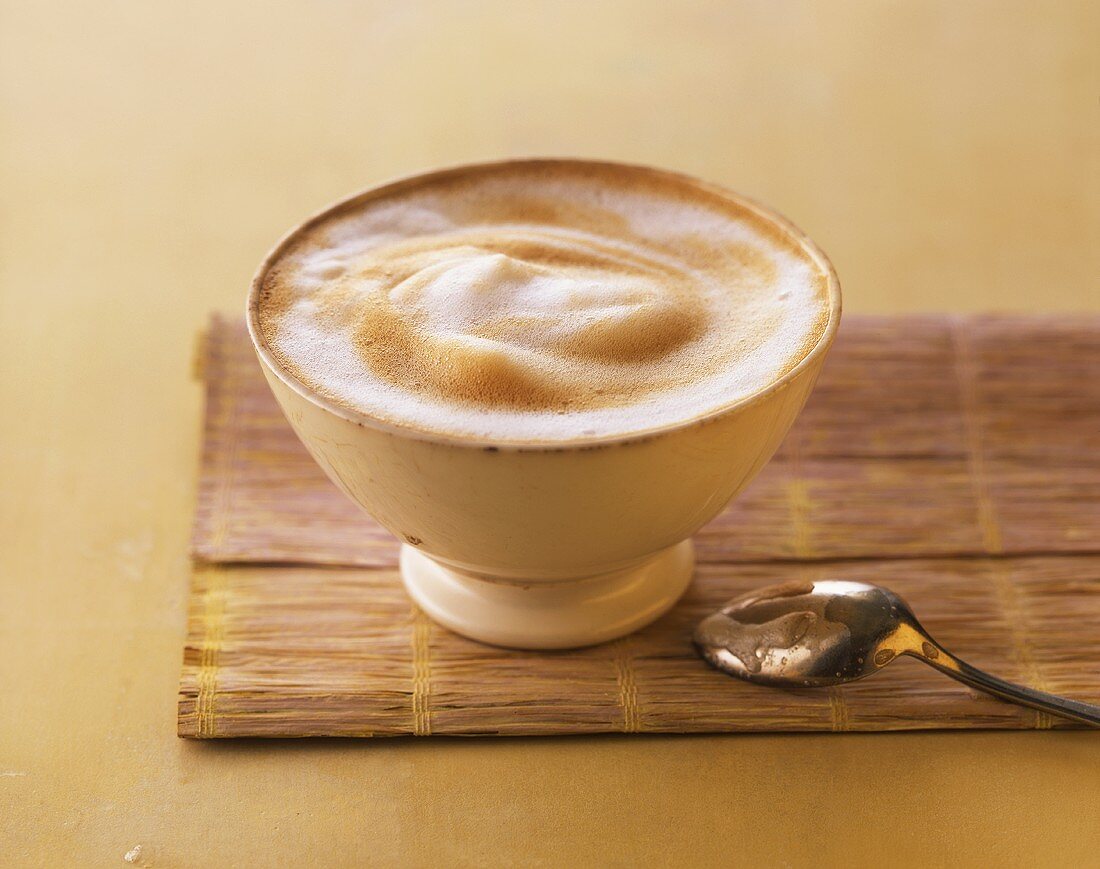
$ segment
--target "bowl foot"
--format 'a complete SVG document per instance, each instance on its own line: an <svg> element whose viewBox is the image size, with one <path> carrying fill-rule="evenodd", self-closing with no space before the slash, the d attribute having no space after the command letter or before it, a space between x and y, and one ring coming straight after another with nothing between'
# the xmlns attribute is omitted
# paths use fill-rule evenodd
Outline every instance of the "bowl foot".
<svg viewBox="0 0 1100 869"><path fill-rule="evenodd" d="M402 547L400 563L403 580L410 595L430 617L459 634L488 644L521 649L558 649L582 647L616 639L649 624L670 609L689 586L695 559L691 540L685 540L632 567L573 581L535 582L524 585L477 578L454 571L407 544Z"/></svg>

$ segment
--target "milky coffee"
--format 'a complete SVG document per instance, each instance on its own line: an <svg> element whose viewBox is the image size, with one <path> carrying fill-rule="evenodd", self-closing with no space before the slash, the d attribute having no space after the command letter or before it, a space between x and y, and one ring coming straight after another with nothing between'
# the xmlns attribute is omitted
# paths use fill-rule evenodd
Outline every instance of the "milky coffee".
<svg viewBox="0 0 1100 869"><path fill-rule="evenodd" d="M283 369L331 402L396 425L463 438L556 442L645 431L702 416L767 387L795 367L816 345L826 328L830 305L827 266L788 229L732 195L689 178L637 167L575 161L526 161L460 168L399 182L338 206L290 237L261 276L257 318L262 338Z"/></svg>

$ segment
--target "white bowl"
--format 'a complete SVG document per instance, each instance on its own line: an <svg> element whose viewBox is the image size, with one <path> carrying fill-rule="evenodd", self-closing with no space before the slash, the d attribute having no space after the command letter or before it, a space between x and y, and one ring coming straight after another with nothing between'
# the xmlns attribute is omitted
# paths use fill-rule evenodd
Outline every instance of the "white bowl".
<svg viewBox="0 0 1100 869"><path fill-rule="evenodd" d="M267 257L254 280L248 303L248 327L265 375L290 424L313 457L344 493L403 541L400 571L410 594L432 618L461 634L494 645L535 649L577 647L610 640L641 628L668 610L688 587L694 565L690 538L750 482L777 449L810 394L838 326L841 308L839 284L829 261L803 234L777 215L720 188L698 182L772 222L798 242L828 277L829 319L821 340L793 370L758 392L719 409L679 423L632 435L543 444L495 442L435 434L397 425L341 407L306 386L277 364L257 324L259 288L268 269L291 240L335 209L348 209L395 186L378 187L329 208L291 231Z"/></svg>

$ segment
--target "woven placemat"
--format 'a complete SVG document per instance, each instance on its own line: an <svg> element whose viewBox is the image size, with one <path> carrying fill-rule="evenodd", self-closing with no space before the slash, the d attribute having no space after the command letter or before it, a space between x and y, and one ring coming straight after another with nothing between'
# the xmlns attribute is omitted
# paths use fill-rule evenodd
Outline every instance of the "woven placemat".
<svg viewBox="0 0 1100 869"><path fill-rule="evenodd" d="M179 733L190 737L445 734L523 734L1064 727L1069 723L977 694L914 662L902 660L875 679L828 691L782 692L740 683L709 670L692 652L689 639L695 621L730 597L760 585L793 578L846 577L886 582L908 598L933 634L956 653L1009 679L1092 702L1100 702L1100 318L847 318L809 405L779 453L741 497L696 538L700 566L688 595L670 614L632 637L592 649L552 653L511 652L471 643L433 624L408 601L395 570L397 543L331 485L292 434L262 378L242 324L216 317L207 330L198 361L207 401L193 550L196 565L179 706Z"/></svg>

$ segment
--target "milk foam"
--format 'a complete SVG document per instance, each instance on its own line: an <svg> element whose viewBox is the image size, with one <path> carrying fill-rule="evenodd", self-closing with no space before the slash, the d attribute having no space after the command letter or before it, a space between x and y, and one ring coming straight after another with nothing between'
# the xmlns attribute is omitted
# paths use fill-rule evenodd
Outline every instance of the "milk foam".
<svg viewBox="0 0 1100 869"><path fill-rule="evenodd" d="M518 441L551 441L637 432L697 417L762 389L796 366L822 336L829 315L824 270L781 228L745 207L677 176L606 164L536 162L469 168L462 173L399 186L332 214L291 241L263 279L259 321L263 336L279 363L304 383L340 405L398 424L454 436Z"/></svg>

